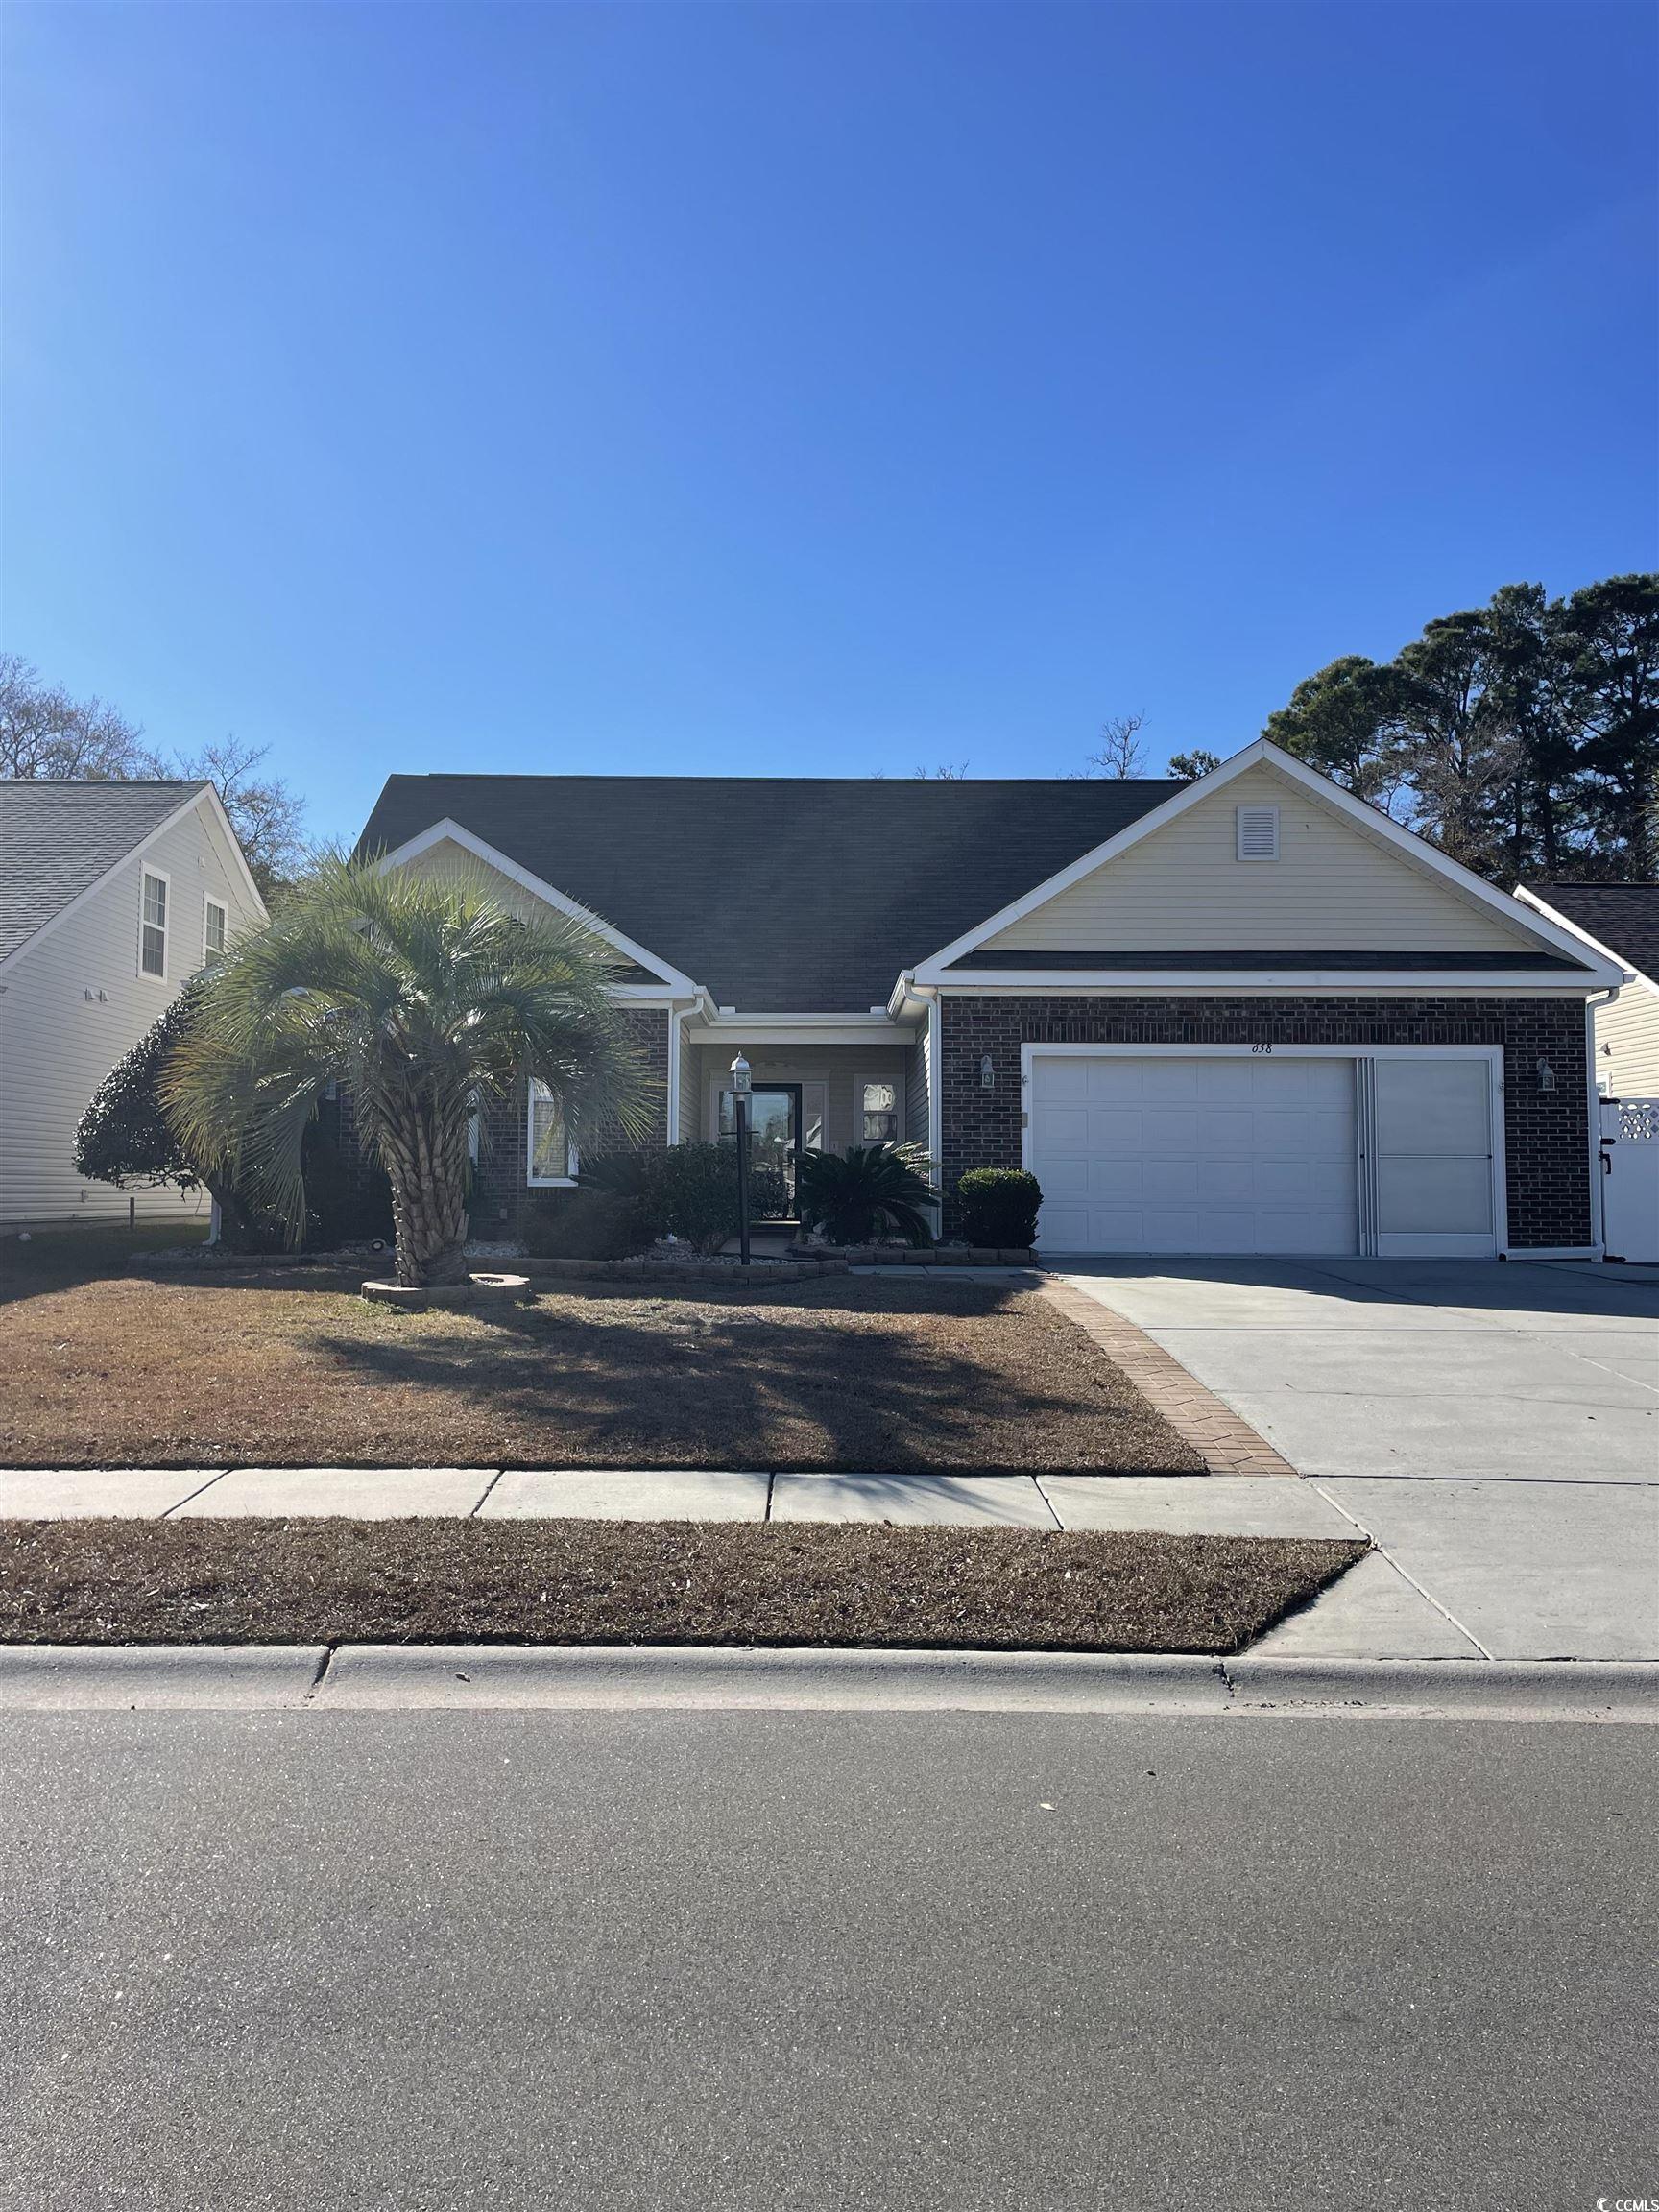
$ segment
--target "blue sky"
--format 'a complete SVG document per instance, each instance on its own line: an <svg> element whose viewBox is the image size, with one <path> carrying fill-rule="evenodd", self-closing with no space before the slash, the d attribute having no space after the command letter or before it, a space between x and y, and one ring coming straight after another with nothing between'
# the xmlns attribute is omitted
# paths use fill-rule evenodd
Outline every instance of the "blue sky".
<svg viewBox="0 0 1659 2212"><path fill-rule="evenodd" d="M186 748L226 733L270 746L325 833L354 832L387 772L433 769L861 774L967 759L975 775L1070 773L1106 714L1142 709L1153 767L1187 745L1236 750L1302 677L1345 650L1388 655L1431 617L1524 578L1559 589L1659 561L1656 19L1647 5L718 6L13 5L6 12L0 615L5 644Z"/></svg>

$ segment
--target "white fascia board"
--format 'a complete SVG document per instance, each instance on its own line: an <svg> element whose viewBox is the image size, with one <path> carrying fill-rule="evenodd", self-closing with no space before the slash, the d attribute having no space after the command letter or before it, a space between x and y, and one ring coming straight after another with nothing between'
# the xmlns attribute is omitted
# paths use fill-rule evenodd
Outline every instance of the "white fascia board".
<svg viewBox="0 0 1659 2212"><path fill-rule="evenodd" d="M1641 971L1634 968L1611 948L1547 903L1527 886L1517 886L1514 897L1578 940L1607 961L1620 967L1623 982L1636 984L1658 997L1659 985Z"/></svg>
<svg viewBox="0 0 1659 2212"><path fill-rule="evenodd" d="M895 1044L908 1041L906 1025L884 1015L849 1013L781 1012L752 1013L718 1011L710 1018L708 1014L688 1016L686 1033L689 1043L718 1044L747 1040L759 1044Z"/></svg>
<svg viewBox="0 0 1659 2212"><path fill-rule="evenodd" d="M935 987L943 995L1072 995L1096 997L1148 993L1174 995L1196 992L1207 996L1268 992L1279 995L1384 993L1391 995L1474 995L1489 992L1563 995L1580 998L1602 985L1591 972L1413 970L1409 971L1012 971L998 970L957 970Z"/></svg>
<svg viewBox="0 0 1659 2212"><path fill-rule="evenodd" d="M269 921L269 913L250 868L236 833L216 787L209 782L204 792L199 795L198 803L210 802L210 811L216 818L228 845L245 891L262 921Z"/></svg>
<svg viewBox="0 0 1659 2212"><path fill-rule="evenodd" d="M1331 809L1425 873L1449 884L1469 902L1514 924L1516 902L1389 818L1264 738L1259 738L1166 801L924 961L913 970L917 983L943 983L945 968L1163 828L1254 767L1267 764ZM1585 967L1596 988L1620 979L1597 961L1585 961L1585 942L1542 914L1522 924L1529 935Z"/></svg>
<svg viewBox="0 0 1659 2212"><path fill-rule="evenodd" d="M222 818L224 809L210 783L204 790L192 793L90 883L55 913L30 936L0 960L0 969L10 970L67 920L100 893L125 867L147 852L163 835L210 796ZM249 885L262 914L266 908L250 876ZM232 831L229 842L240 859L240 850Z"/></svg>
<svg viewBox="0 0 1659 2212"><path fill-rule="evenodd" d="M649 971L673 991L695 996L698 988L691 979L591 911L450 818L444 818L401 846L380 857L375 864L381 871L403 865L445 841L454 842L474 857L571 919L581 922L631 960Z"/></svg>

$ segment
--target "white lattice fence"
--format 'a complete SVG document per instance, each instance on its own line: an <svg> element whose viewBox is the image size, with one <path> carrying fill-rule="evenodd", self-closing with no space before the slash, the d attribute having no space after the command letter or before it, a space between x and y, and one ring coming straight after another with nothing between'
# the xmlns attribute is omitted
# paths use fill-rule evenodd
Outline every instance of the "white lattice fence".
<svg viewBox="0 0 1659 2212"><path fill-rule="evenodd" d="M1620 1098L1601 1101L1600 1151L1602 1166L1603 1238L1608 1257L1633 1262L1659 1262L1659 1098Z"/></svg>

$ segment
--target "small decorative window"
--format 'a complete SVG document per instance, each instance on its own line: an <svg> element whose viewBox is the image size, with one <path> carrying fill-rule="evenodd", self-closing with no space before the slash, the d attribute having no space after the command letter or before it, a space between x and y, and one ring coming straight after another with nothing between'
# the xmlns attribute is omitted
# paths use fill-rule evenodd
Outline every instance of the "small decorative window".
<svg viewBox="0 0 1659 2212"><path fill-rule="evenodd" d="M204 904L204 950L206 962L211 963L223 957L227 944L228 914L226 905L208 897Z"/></svg>
<svg viewBox="0 0 1659 2212"><path fill-rule="evenodd" d="M867 1144L897 1142L899 1135L898 1098L896 1086L892 1082L867 1081L860 1084L860 1143Z"/></svg>
<svg viewBox="0 0 1659 2212"><path fill-rule="evenodd" d="M165 980L167 967L168 882L166 877L147 871L143 873L139 966L142 974Z"/></svg>
<svg viewBox="0 0 1659 2212"><path fill-rule="evenodd" d="M565 1184L574 1180L574 1160L559 1104L544 1085L532 1078L529 1093L527 1182L531 1185Z"/></svg>
<svg viewBox="0 0 1659 2212"><path fill-rule="evenodd" d="M1275 805L1241 805L1237 808L1237 857L1242 861L1275 861L1279 856L1279 808Z"/></svg>

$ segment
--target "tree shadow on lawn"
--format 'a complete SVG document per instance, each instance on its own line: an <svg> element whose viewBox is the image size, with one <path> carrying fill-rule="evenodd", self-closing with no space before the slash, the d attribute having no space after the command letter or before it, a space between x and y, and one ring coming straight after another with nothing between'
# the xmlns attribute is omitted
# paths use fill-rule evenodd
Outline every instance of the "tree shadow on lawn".
<svg viewBox="0 0 1659 2212"><path fill-rule="evenodd" d="M769 1300L657 1294L657 1285L542 1306L470 1309L486 1334L405 1331L371 1338L319 1332L312 1347L360 1379L427 1392L475 1412L480 1443L497 1436L499 1460L516 1465L901 1472L1195 1472L1194 1456L1084 1336L1040 1319L964 1350L962 1323L999 1333L1017 1289L908 1282L873 1285L838 1301L828 1283L775 1307Z"/></svg>

